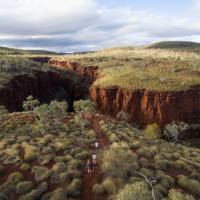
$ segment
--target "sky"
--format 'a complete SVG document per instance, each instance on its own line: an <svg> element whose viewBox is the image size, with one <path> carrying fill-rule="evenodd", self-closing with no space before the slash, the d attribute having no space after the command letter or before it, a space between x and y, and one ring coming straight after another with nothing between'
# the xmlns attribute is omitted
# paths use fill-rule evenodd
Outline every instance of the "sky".
<svg viewBox="0 0 200 200"><path fill-rule="evenodd" d="M69 52L95 50L115 46L140 45L161 41L170 41L179 40L200 42L200 0L109 0L0 0L0 46L12 47L26 49L42 49L60 52Z"/></svg>

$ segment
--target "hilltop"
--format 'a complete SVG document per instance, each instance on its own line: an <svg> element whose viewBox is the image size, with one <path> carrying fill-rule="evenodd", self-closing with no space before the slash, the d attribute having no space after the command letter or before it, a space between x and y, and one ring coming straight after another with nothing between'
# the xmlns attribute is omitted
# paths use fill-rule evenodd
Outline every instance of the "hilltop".
<svg viewBox="0 0 200 200"><path fill-rule="evenodd" d="M193 42L183 41L164 41L162 42L155 43L153 44L148 46L148 48L159 49L191 49L200 48L200 43Z"/></svg>
<svg viewBox="0 0 200 200"><path fill-rule="evenodd" d="M4 55L27 55L25 54L33 55L31 54L36 55L58 55L57 53L49 51L41 50L25 50L13 48L4 47L0 47L0 56L1 54Z"/></svg>

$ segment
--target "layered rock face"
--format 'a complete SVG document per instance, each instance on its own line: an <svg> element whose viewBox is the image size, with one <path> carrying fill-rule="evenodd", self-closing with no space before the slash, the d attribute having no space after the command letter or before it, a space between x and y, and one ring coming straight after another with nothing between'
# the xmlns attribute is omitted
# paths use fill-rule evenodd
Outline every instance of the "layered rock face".
<svg viewBox="0 0 200 200"><path fill-rule="evenodd" d="M49 61L49 64L52 66L58 67L58 68L62 69L76 72L76 73L78 76L86 78L91 80L92 82L97 79L98 75L99 75L98 71L98 67L91 66L85 67L81 66L81 64L76 62L65 61L61 61L52 59L52 60Z"/></svg>
<svg viewBox="0 0 200 200"><path fill-rule="evenodd" d="M89 92L91 100L95 101L99 109L103 112L108 113L115 116L118 112L123 111L129 114L131 121L139 123L141 125L145 125L151 123L156 123L162 126L173 121L179 121L192 122L200 120L200 86L195 86L186 91L180 91L176 92L172 91L166 92L165 91L157 92L142 90L131 91L124 89L116 87L117 88L104 88L92 85ZM78 74L82 76L88 77L94 80L98 78L99 74L98 71L98 67L81 67L81 64L73 62L68 61L50 60L48 63L59 68L74 71Z"/></svg>
<svg viewBox="0 0 200 200"><path fill-rule="evenodd" d="M62 88L64 88L72 99L72 103L74 99L79 99L83 98L81 92L80 94L80 89L79 85L77 85L69 78L63 77L61 73L56 72L52 71L45 72L41 71L35 71L34 73L30 75L28 74L18 75L13 78L10 82L0 89L0 105L4 105L9 111L13 112L21 109L22 103L26 98L27 96L31 95L35 97L40 99L45 98L51 94L53 88L57 89Z"/></svg>
<svg viewBox="0 0 200 200"><path fill-rule="evenodd" d="M120 110L124 111L130 115L130 120L139 123L140 125L144 125L155 122L160 125L164 125L173 121L181 121L190 122L199 120L200 116L200 87L193 87L187 91L173 92L151 92L143 90L130 91L123 89L117 88L111 89L95 87L90 87L90 93L91 99L96 102L98 106L102 111L107 112L111 114L117 114Z"/></svg>

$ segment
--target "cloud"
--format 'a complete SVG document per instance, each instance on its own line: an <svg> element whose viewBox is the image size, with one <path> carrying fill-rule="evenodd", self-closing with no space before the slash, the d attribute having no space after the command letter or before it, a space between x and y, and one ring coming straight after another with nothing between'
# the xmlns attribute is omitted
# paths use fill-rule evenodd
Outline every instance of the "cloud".
<svg viewBox="0 0 200 200"><path fill-rule="evenodd" d="M140 44L162 40L175 40L179 39L200 41L200 24L199 19L192 16L179 17L162 15L155 12L150 12L143 10L136 10L132 8L109 8L102 4L97 0L16 0L1 0L0 15L0 45L10 46L24 48L41 48L59 51L70 51L93 50L99 48L115 45L123 45ZM200 1L194 0L194 4L200 8Z"/></svg>
<svg viewBox="0 0 200 200"><path fill-rule="evenodd" d="M26 35L37 34L51 34L76 31L78 29L86 27L94 23L94 19L99 17L97 12L96 14L96 1L92 0L81 0L77 1L73 0L1 0L0 15L0 21L1 33L11 34L15 33L16 34Z"/></svg>
<svg viewBox="0 0 200 200"><path fill-rule="evenodd" d="M200 11L200 0L193 0L193 6L194 10L198 11L196 12Z"/></svg>

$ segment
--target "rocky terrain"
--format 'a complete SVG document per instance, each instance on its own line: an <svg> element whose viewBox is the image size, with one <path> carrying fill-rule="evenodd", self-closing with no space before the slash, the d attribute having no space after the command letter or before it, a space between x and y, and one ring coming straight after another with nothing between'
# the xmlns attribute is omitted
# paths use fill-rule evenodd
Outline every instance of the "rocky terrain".
<svg viewBox="0 0 200 200"><path fill-rule="evenodd" d="M150 91L143 89L133 90L129 90L125 88L117 87L112 87L112 88L93 85L90 88L90 96L92 100L96 102L99 109L104 112L111 114L116 114L122 110L129 114L131 120L140 124L145 125L155 122L161 125L165 125L173 121L178 121L193 122L199 120L200 112L200 86L196 85L187 90L181 91ZM58 67L60 69L65 69L71 71L75 71L79 75L84 77L88 77L94 80L100 79L100 72L98 71L98 67L93 67L91 66L87 67L83 66L79 63L67 61L60 61L56 59L49 60L50 65Z"/></svg>

